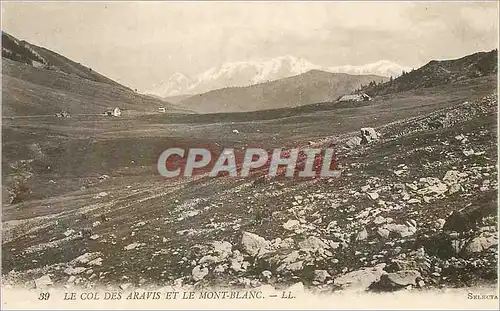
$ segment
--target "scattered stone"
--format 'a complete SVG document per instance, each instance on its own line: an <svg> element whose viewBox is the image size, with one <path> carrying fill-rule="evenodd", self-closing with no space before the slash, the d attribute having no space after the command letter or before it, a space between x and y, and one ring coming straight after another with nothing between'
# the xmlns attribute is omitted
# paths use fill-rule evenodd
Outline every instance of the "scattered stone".
<svg viewBox="0 0 500 311"><path fill-rule="evenodd" d="M83 273L83 272L88 269L84 267L69 267L65 269L64 272L65 273L69 275L75 275Z"/></svg>
<svg viewBox="0 0 500 311"><path fill-rule="evenodd" d="M132 243L124 247L124 250L131 250L141 246L143 244L135 242L133 243Z"/></svg>
<svg viewBox="0 0 500 311"><path fill-rule="evenodd" d="M441 219L437 219L435 223L435 228L438 229L442 229L446 221L444 219L440 218Z"/></svg>
<svg viewBox="0 0 500 311"><path fill-rule="evenodd" d="M379 198L379 194L375 192L367 192L367 195L371 198L369 199L376 200Z"/></svg>
<svg viewBox="0 0 500 311"><path fill-rule="evenodd" d="M450 185L450 186L448 190L448 194L451 194L449 195L459 192L461 190L461 186L458 184L454 184Z"/></svg>
<svg viewBox="0 0 500 311"><path fill-rule="evenodd" d="M103 265L102 264L103 259L100 257L98 258L97 258L93 260L88 262L88 265L99 266Z"/></svg>
<svg viewBox="0 0 500 311"><path fill-rule="evenodd" d="M95 196L93 197L96 199L98 199L103 198L109 195L107 192L100 192Z"/></svg>
<svg viewBox="0 0 500 311"><path fill-rule="evenodd" d="M468 149L470 150L463 150L463 154L468 157L469 156L474 155L474 153L475 153L473 149Z"/></svg>
<svg viewBox="0 0 500 311"><path fill-rule="evenodd" d="M63 234L67 237L70 236L76 232L76 231L72 229L70 229L66 230Z"/></svg>
<svg viewBox="0 0 500 311"><path fill-rule="evenodd" d="M271 278L272 276L272 272L268 270L263 270L261 274L263 278L267 280Z"/></svg>
<svg viewBox="0 0 500 311"><path fill-rule="evenodd" d="M356 136L357 137L353 137L346 141L346 147L349 148L354 148L361 145L362 140L361 138Z"/></svg>
<svg viewBox="0 0 500 311"><path fill-rule="evenodd" d="M41 277L37 279L36 278L34 282L35 284L35 288L38 289L44 289L48 287L49 286L53 285L53 283L51 279L48 275L45 275Z"/></svg>
<svg viewBox="0 0 500 311"><path fill-rule="evenodd" d="M230 268L237 272L242 271L243 271L247 268L244 265L244 258L242 254L241 254L239 250L235 250L232 254L231 258L229 260Z"/></svg>
<svg viewBox="0 0 500 311"><path fill-rule="evenodd" d="M331 278L331 275L325 270L315 270L314 273L314 279L312 280L322 283L324 283L326 280Z"/></svg>
<svg viewBox="0 0 500 311"><path fill-rule="evenodd" d="M416 283L417 279L421 277L421 273L415 270L403 270L401 271L394 272L392 273L388 273L386 276L389 281L396 285L403 286L412 285L416 285Z"/></svg>
<svg viewBox="0 0 500 311"><path fill-rule="evenodd" d="M395 173L394 174L397 176L400 176L406 171L402 170L397 170L393 172Z"/></svg>
<svg viewBox="0 0 500 311"><path fill-rule="evenodd" d="M327 249L330 247L320 239L314 236L309 236L309 237L302 241L298 243L298 246L303 250L310 250Z"/></svg>
<svg viewBox="0 0 500 311"><path fill-rule="evenodd" d="M399 289L404 288L408 286L417 286L417 282L421 279L421 273L415 270L402 270L397 272L389 273L385 274L381 276L379 281L372 286L373 288L378 289L386 290Z"/></svg>
<svg viewBox="0 0 500 311"><path fill-rule="evenodd" d="M241 243L244 251L248 253L250 256L254 256L261 255L267 252L267 249L269 245L269 241L255 234L248 232L243 232Z"/></svg>
<svg viewBox="0 0 500 311"><path fill-rule="evenodd" d="M304 269L304 261L298 261L293 263L287 264L285 264L277 268L279 269L276 270L281 271L286 270L294 272L296 271L300 271Z"/></svg>
<svg viewBox="0 0 500 311"><path fill-rule="evenodd" d="M357 233L356 240L358 241L362 241L368 238L368 233L366 229L364 228L362 228L364 229Z"/></svg>
<svg viewBox="0 0 500 311"><path fill-rule="evenodd" d="M384 226L384 228L392 232L394 232L398 234L402 237L407 237L413 235L416 231L416 227L412 226L408 226L403 224L388 224Z"/></svg>
<svg viewBox="0 0 500 311"><path fill-rule="evenodd" d="M298 229L300 226L300 222L297 220L288 220L287 222L283 224L283 228L287 230L292 231Z"/></svg>
<svg viewBox="0 0 500 311"><path fill-rule="evenodd" d="M232 246L230 242L225 241L219 242L221 241L216 241L212 243L212 245L214 248L214 252L219 254L222 257L228 257L231 252L232 248Z"/></svg>
<svg viewBox="0 0 500 311"><path fill-rule="evenodd" d="M334 284L342 287L343 288L349 288L354 289L365 290L373 283L379 281L381 276L386 273L383 269L385 267L385 263L381 263L371 268L362 268L358 270L347 273L338 277L334 279Z"/></svg>
<svg viewBox="0 0 500 311"><path fill-rule="evenodd" d="M378 234L383 238L387 239L389 237L390 233L390 231L386 229L382 228L379 228L377 231Z"/></svg>
<svg viewBox="0 0 500 311"><path fill-rule="evenodd" d="M77 263L86 264L95 259L99 257L101 253L99 252L88 252L81 255L73 260L72 263Z"/></svg>
<svg viewBox="0 0 500 311"><path fill-rule="evenodd" d="M192 271L192 277L194 281L199 281L203 279L207 274L208 276L208 268L202 268L202 267L198 265Z"/></svg>
<svg viewBox="0 0 500 311"><path fill-rule="evenodd" d="M493 234L489 234L485 232L480 235L480 236L473 239L465 246L465 249L467 253L476 253L481 252L490 248L490 247L498 245L498 238L497 236Z"/></svg>
<svg viewBox="0 0 500 311"><path fill-rule="evenodd" d="M467 142L468 139L462 134L455 136L455 139L461 141L459 142L463 143Z"/></svg>

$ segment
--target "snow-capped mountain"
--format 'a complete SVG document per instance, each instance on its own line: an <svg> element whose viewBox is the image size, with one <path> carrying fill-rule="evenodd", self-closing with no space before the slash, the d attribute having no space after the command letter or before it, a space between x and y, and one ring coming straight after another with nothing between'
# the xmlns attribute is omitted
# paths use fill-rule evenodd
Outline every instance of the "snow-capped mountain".
<svg viewBox="0 0 500 311"><path fill-rule="evenodd" d="M363 65L355 66L350 65L338 66L329 67L327 70L331 72L335 72L352 74L357 75L367 75L371 74L378 75L386 77L395 77L401 75L403 70L408 71L412 69L410 67L402 66L393 62L386 60L382 60L377 62Z"/></svg>
<svg viewBox="0 0 500 311"><path fill-rule="evenodd" d="M189 89L192 84L192 81L182 73L175 73L166 80L162 81L156 85L149 91L147 93L158 96L162 97L179 95L181 94L185 94L185 90Z"/></svg>
<svg viewBox="0 0 500 311"><path fill-rule="evenodd" d="M183 94L198 94L221 88L237 86L247 86L280 79L297 75L315 69L332 72L337 72L360 75L366 75L395 76L400 75L403 70L408 70L408 68L386 60L360 66L350 66L352 65L328 67L316 65L302 58L288 55L271 59L243 62L233 62L225 63L219 66L211 68L193 78L190 78L180 73L176 73L167 80L160 83L149 90L146 93L164 97L175 96Z"/></svg>

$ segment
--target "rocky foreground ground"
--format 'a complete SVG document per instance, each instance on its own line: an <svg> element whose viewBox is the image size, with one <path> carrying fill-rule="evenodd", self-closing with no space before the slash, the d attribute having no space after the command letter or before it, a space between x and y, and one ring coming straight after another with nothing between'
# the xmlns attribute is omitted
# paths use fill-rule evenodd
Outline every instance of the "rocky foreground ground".
<svg viewBox="0 0 500 311"><path fill-rule="evenodd" d="M82 220L79 214L65 221L63 226L43 228L50 239L38 245L28 245L29 236L17 244L13 238L3 246L9 253L8 260L19 263L4 272L3 285L36 288L57 286L90 288L103 285L122 289L159 287L170 285L199 288L215 286L229 286L233 288L254 288L267 284L278 288L299 283L312 290L326 292L352 288L375 291L405 290L410 288L459 287L496 283L498 258L497 175L497 95L493 94L478 101L464 103L426 115L385 125L376 129L382 137L373 144L345 147L351 136L328 138L316 143L322 146L336 146L340 178L304 180L254 180L221 178L195 181L167 194L157 194L166 202L162 207L129 216L126 228L116 220L124 211L93 210ZM106 200L110 193L102 192L95 200ZM151 203L144 199L143 207L147 210ZM134 188L124 189L134 196ZM56 248L64 248L64 254L58 253ZM90 223L88 227L81 227L83 222ZM137 201L142 199L137 191Z"/></svg>

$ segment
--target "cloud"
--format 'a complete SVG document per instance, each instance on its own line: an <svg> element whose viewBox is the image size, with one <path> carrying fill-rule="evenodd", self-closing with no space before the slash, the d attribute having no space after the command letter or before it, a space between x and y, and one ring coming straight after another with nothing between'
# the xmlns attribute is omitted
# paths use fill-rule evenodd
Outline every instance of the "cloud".
<svg viewBox="0 0 500 311"><path fill-rule="evenodd" d="M54 50L135 88L146 88L178 71L188 74L195 74L228 61L275 57L288 54L306 58L315 63L326 66L351 64L356 65L387 59L404 65L417 67L433 59L459 57L481 50L489 50L497 47L498 20L497 3L456 2L193 2L148 2L19 2L2 4L4 29L21 38Z"/></svg>

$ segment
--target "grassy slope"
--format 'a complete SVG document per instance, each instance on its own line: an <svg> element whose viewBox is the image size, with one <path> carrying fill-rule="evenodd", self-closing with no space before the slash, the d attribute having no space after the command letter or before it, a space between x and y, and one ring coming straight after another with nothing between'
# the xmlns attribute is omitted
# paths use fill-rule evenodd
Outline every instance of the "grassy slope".
<svg viewBox="0 0 500 311"><path fill-rule="evenodd" d="M64 119L53 117L3 120L3 159L4 185L9 186L7 177L17 172L11 165L21 160L37 159L26 169L36 173L25 183L27 189L23 195L23 200L38 199L59 195L88 186L89 180L97 181L97 177L104 174L125 178L132 176L148 179L159 177L154 167L158 156L164 149L174 146L192 146L217 145L221 147L263 146L267 148L303 144L309 140L340 135L348 132L357 131L364 126L378 126L410 116L417 116L439 108L452 106L490 93L497 83L494 77L472 80L468 84L425 89L385 97L358 107L348 107L326 104L310 107L305 111L295 109L246 113L207 115L163 115L129 116L111 119L103 116L83 116ZM50 179L59 180L57 184L48 183ZM232 129L238 129L241 134L234 134ZM39 147L43 156L37 152Z"/></svg>
<svg viewBox="0 0 500 311"><path fill-rule="evenodd" d="M119 107L130 112L156 112L158 107L165 107L170 112L188 112L184 109L179 108L163 100L140 94L104 76L93 70L48 49L33 45L25 41L21 41L2 31L2 116L51 115L62 110L66 110L73 114L99 114L112 107Z"/></svg>
<svg viewBox="0 0 500 311"><path fill-rule="evenodd" d="M3 77L2 82L2 116L43 115L50 115L62 110L66 110L73 114L100 114L110 107L116 107L137 112L155 112L158 107L165 107L173 111L183 111L174 106L149 96L138 94L131 90L119 85L115 86L82 78L75 74L69 74L65 72L43 69L13 61L4 58L2 62Z"/></svg>

